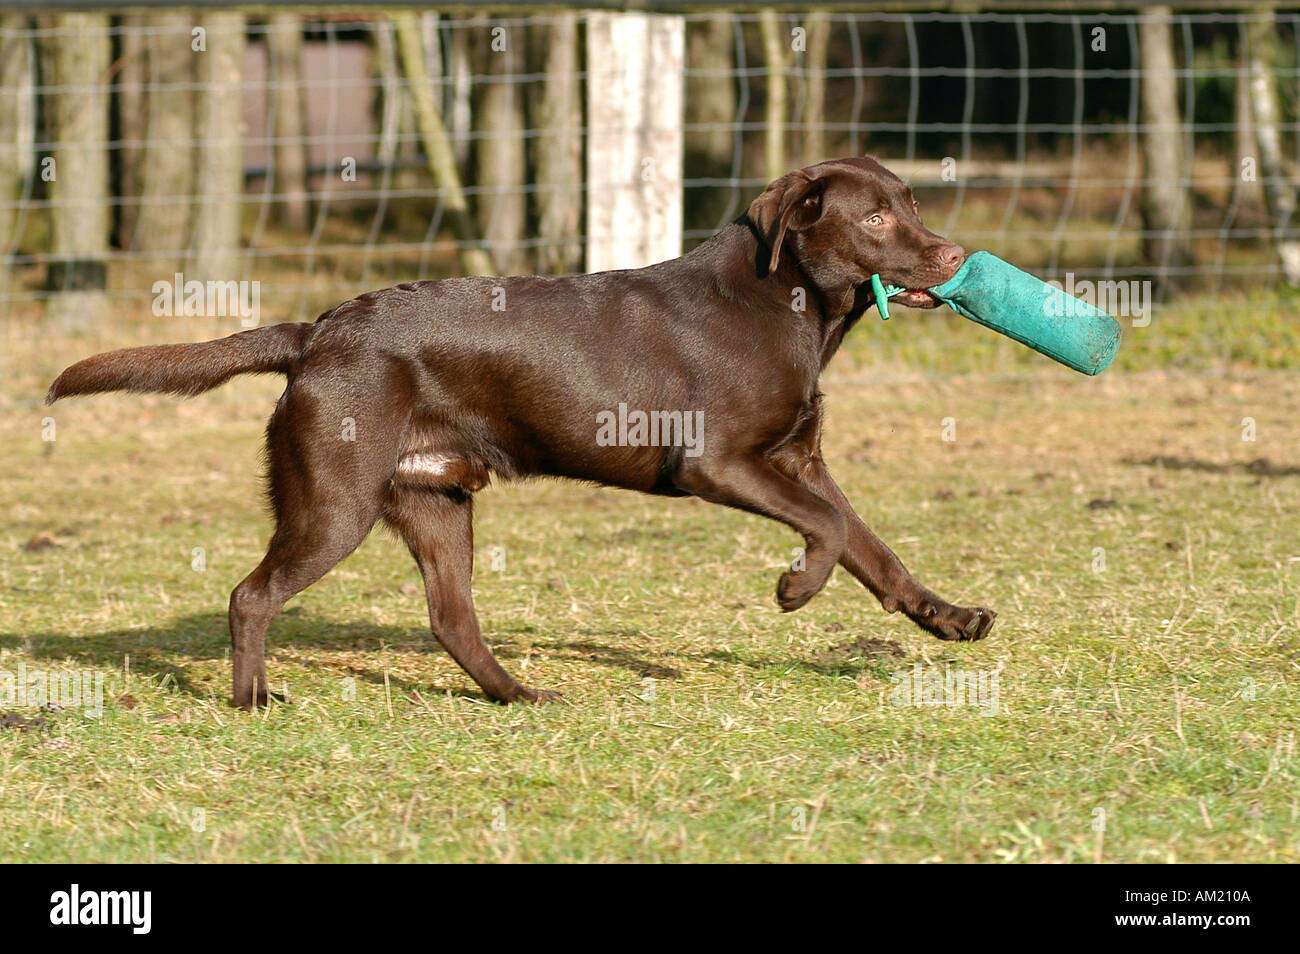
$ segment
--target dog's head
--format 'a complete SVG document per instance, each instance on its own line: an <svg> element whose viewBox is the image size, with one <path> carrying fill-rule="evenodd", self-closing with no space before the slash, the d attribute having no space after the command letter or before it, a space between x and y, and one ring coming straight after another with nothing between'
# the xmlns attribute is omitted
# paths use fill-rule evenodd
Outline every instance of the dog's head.
<svg viewBox="0 0 1300 954"><path fill-rule="evenodd" d="M775 272L784 255L793 256L807 275L826 292L857 287L879 274L883 282L908 289L891 300L911 307L934 308L940 303L927 289L951 279L965 259L962 247L924 228L912 189L873 158L850 158L823 162L788 174L774 181L750 206L748 216L771 256L766 263L768 273Z"/></svg>

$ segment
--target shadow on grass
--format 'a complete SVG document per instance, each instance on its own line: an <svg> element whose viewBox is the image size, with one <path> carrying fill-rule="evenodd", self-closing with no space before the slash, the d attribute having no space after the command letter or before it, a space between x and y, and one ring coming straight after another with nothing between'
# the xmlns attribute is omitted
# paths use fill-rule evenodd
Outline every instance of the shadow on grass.
<svg viewBox="0 0 1300 954"><path fill-rule="evenodd" d="M1133 466L1145 466L1177 471L1189 471L1220 474L1229 473L1242 473L1265 477L1287 477L1300 475L1300 466L1281 466L1274 464L1266 458L1258 458L1247 463L1226 463L1206 461L1194 458L1163 455L1140 459L1130 457L1124 459L1123 463Z"/></svg>
<svg viewBox="0 0 1300 954"><path fill-rule="evenodd" d="M229 659L229 636L225 613L200 613L176 618L167 626L123 628L89 635L75 636L56 632L0 633L0 649L22 652L37 661L64 662L105 669L122 669L129 655L131 673L161 680L168 676L179 692L207 698L215 688L210 681L196 682L185 668L187 663ZM385 683L385 671L358 666L354 657L348 656L337 660L304 658L298 652L347 653L392 651L446 654L426 630L414 627L382 626L364 622L318 623L301 615L298 607L281 613L268 638L268 657L273 670L277 650L295 652L292 663L321 672L335 671L381 685ZM643 660L626 649L589 640L529 640L527 650L512 638L488 634L484 637L496 656L505 661L528 655L545 659L585 661L626 670L643 677L671 679L681 675L675 668ZM475 690L433 687L389 674L388 685L403 692L435 692L482 699L484 694ZM612 642L630 634L608 634Z"/></svg>
<svg viewBox="0 0 1300 954"><path fill-rule="evenodd" d="M734 652L715 651L704 654L706 658L759 670L798 671L834 678L847 676L858 677L868 674L887 682L893 674L907 664L891 654L870 654L837 658L827 658L829 654L819 654L820 658L808 659L789 658L775 659L765 657L747 658Z"/></svg>
<svg viewBox="0 0 1300 954"><path fill-rule="evenodd" d="M593 662L600 665L624 669L644 678L673 679L680 677L680 671L673 667L645 661L625 648L610 646L588 640L562 641L530 640L530 654L547 658ZM488 639L499 659L508 660L526 655L513 643L496 642ZM623 633L606 634L614 640L631 635Z"/></svg>

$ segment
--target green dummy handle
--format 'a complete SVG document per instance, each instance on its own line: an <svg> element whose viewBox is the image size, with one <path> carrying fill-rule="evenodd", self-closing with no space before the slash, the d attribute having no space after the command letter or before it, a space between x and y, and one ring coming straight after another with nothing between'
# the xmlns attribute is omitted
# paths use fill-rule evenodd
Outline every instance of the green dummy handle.
<svg viewBox="0 0 1300 954"><path fill-rule="evenodd" d="M871 276L871 283L878 311L882 320L889 320L890 316L887 304L888 299L906 290L904 287L891 285L885 286L878 273Z"/></svg>

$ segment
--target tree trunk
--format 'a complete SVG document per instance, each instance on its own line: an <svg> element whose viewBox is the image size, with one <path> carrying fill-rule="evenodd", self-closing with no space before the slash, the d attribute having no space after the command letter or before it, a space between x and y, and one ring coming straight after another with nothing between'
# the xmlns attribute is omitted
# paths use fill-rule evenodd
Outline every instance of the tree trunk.
<svg viewBox="0 0 1300 954"><path fill-rule="evenodd" d="M409 85L430 171L437 186L443 190L444 217L459 243L459 254L462 270L469 275L494 275L492 260L482 248L457 170L455 156L442 119L442 113L428 74L418 20L414 14L403 11L391 14L397 34L397 44Z"/></svg>
<svg viewBox="0 0 1300 954"><path fill-rule="evenodd" d="M1253 10L1247 27L1250 98L1258 148L1259 172L1266 204L1274 226L1276 249L1285 282L1292 287L1300 286L1300 234L1294 221L1296 209L1296 187L1289 174L1283 154L1281 136L1282 112L1277 91L1278 49L1275 14L1271 7L1261 7Z"/></svg>
<svg viewBox="0 0 1300 954"><path fill-rule="evenodd" d="M535 196L538 237L542 243L538 250L538 270L546 274L565 274L580 268L582 257L581 237L583 152L582 145L582 108L578 77L578 22L576 13L555 14L548 24L537 28L535 40L536 60L545 72L545 81L534 84L531 125L540 131L534 146L537 190Z"/></svg>
<svg viewBox="0 0 1300 954"><path fill-rule="evenodd" d="M374 34L375 70L380 85L376 104L378 135L376 150L378 160L386 167L391 167L391 188L395 191L410 192L425 187L424 172L406 161L418 157L419 128L416 120L411 95L402 82L402 74L394 25L390 22L377 22ZM388 217L399 217L411 208L408 203L394 203L385 211Z"/></svg>
<svg viewBox="0 0 1300 954"><path fill-rule="evenodd" d="M735 42L733 22L731 16L716 14L701 22L688 25L687 48L688 73L687 77L686 122L690 125L701 125L711 127L687 133L687 152L712 170L729 170L733 159L734 145L732 125L736 122L737 96L734 74L734 52Z"/></svg>
<svg viewBox="0 0 1300 954"><path fill-rule="evenodd" d="M451 44L446 80L446 101L444 106L458 170L467 175L470 169L472 113L473 61L471 42L473 31L486 28L487 20L479 16L467 17L452 17Z"/></svg>
<svg viewBox="0 0 1300 954"><path fill-rule="evenodd" d="M803 147L801 165L810 165L828 158L825 133L826 113L825 109L826 77L831 20L830 15L824 12L814 12L809 14L805 21L807 49L804 55L805 83L805 98Z"/></svg>
<svg viewBox="0 0 1300 954"><path fill-rule="evenodd" d="M196 187L198 201L192 259L187 279L231 281L237 278L241 253L240 218L243 188L242 108L242 64L245 45L245 16L239 12L223 11L203 14L199 24L206 29L206 52L197 53L200 90L198 94L196 136L199 154Z"/></svg>
<svg viewBox="0 0 1300 954"><path fill-rule="evenodd" d="M276 200L276 218L286 228L300 232L306 232L310 223L309 203L308 156L306 137L306 106L303 88L302 58L303 54L302 22L297 13L274 13L269 17L267 38L274 114L273 173L272 190Z"/></svg>
<svg viewBox="0 0 1300 954"><path fill-rule="evenodd" d="M28 18L19 14L0 14L0 30L10 35L0 37L0 315L8 309L3 299L9 294L12 282L12 256L18 245L20 224L17 208L12 206L22 195L32 171L32 151L34 144L34 88L30 41L24 33Z"/></svg>
<svg viewBox="0 0 1300 954"><path fill-rule="evenodd" d="M1187 157L1184 153L1184 131L1178 103L1178 83L1172 33L1172 12L1168 6L1148 7L1140 22L1142 144L1145 163L1145 183L1142 201L1145 261L1152 266L1161 285L1177 284L1176 270L1187 267L1193 262L1192 250L1186 234L1190 217L1187 181Z"/></svg>
<svg viewBox="0 0 1300 954"><path fill-rule="evenodd" d="M790 58L789 36L785 35L779 15L774 10L764 9L760 14L760 26L767 67L765 133L765 176L769 181L774 180L787 172L785 144L788 113L788 73Z"/></svg>
<svg viewBox="0 0 1300 954"><path fill-rule="evenodd" d="M147 87L150 80L150 53L145 28L153 22L153 16L145 14L129 14L118 19L123 31L119 36L117 87L115 101L119 147L116 153L116 188L122 201L117 213L116 233L118 245L124 249L135 249L143 187L143 144L148 140L148 101Z"/></svg>
<svg viewBox="0 0 1300 954"><path fill-rule="evenodd" d="M51 294L45 317L63 328L88 329L106 312L105 274L110 226L108 187L109 102L107 80L111 54L108 17L102 14L69 13L50 16L55 33L43 41L48 62L43 79L45 86L69 90L48 94L49 137L54 143L53 179L49 183L51 238L51 261L46 278Z"/></svg>
<svg viewBox="0 0 1300 954"><path fill-rule="evenodd" d="M1258 152L1250 87L1250 53L1247 47L1247 35L1243 24L1238 57L1238 67L1234 84L1234 154L1235 165L1229 170L1233 180L1233 199L1237 204L1239 217L1242 205L1259 205L1264 201L1258 177ZM1243 178L1246 161L1254 163L1254 179L1248 180Z"/></svg>
<svg viewBox="0 0 1300 954"><path fill-rule="evenodd" d="M192 18L186 14L150 14L141 25L157 31L145 35L148 50L147 129L140 155L140 205L132 235L133 247L143 251L166 252L175 264L182 262L189 244L193 194L195 190L194 117L195 93L189 88L196 80L195 58L208 58L217 54L192 51Z"/></svg>
<svg viewBox="0 0 1300 954"><path fill-rule="evenodd" d="M732 177L736 139L741 134L733 132L738 107L735 68L735 28L731 17L722 13L687 25L687 62L685 120L686 126L702 126L708 128L687 130L684 135L686 179L718 179ZM690 231L716 230L726 222L734 208L732 202L737 198L735 189L710 187L692 189L685 211L685 228Z"/></svg>
<svg viewBox="0 0 1300 954"><path fill-rule="evenodd" d="M527 199L524 189L527 179L525 128L522 93L515 79L522 71L525 38L523 25L504 27L494 25L484 39L484 85L474 117L477 136L475 151L476 183L480 190L477 205L480 229L499 274L520 274L528 271L528 255L525 245L527 229Z"/></svg>

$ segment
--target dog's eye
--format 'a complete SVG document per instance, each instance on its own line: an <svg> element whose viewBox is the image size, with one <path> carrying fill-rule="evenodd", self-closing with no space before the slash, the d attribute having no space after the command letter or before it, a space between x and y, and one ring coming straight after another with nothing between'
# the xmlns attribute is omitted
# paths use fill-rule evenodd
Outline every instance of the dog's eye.
<svg viewBox="0 0 1300 954"><path fill-rule="evenodd" d="M877 227L884 225L884 218L879 214L873 214L865 220L865 224L870 226Z"/></svg>

